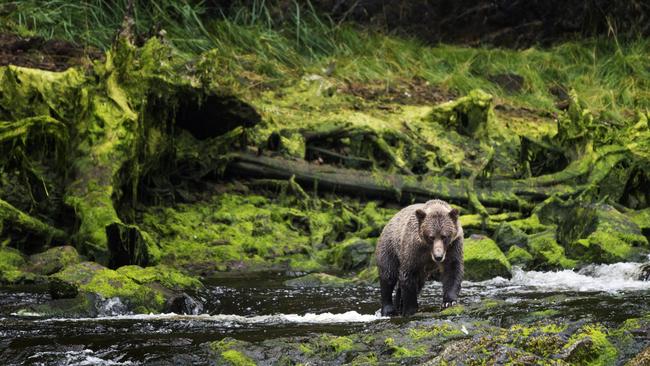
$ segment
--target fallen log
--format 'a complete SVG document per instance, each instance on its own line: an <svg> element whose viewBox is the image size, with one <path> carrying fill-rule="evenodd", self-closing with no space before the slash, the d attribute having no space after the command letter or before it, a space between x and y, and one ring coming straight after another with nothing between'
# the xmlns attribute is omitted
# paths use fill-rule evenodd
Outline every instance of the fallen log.
<svg viewBox="0 0 650 366"><path fill-rule="evenodd" d="M451 179L439 176L412 176L365 171L314 164L299 160L292 160L275 156L258 156L247 153L234 153L227 156L228 164L224 175L252 178L279 179L290 179L295 175L295 181L307 188L311 186L321 190L368 198L379 198L398 202L403 204L435 198L443 199L458 204L468 206L470 198L467 191L466 179ZM570 185L536 186L525 180L512 180L508 181L496 181L490 186L475 186L476 198L485 206L518 210L530 210L536 202L541 202L552 195L569 196L581 192L584 187L579 185Z"/></svg>
<svg viewBox="0 0 650 366"><path fill-rule="evenodd" d="M0 232L2 232L4 228L9 228L13 230L18 230L28 232L44 238L48 241L53 240L60 242L64 242L68 239L67 235L64 231L55 228L23 212L7 202L3 200L0 200Z"/></svg>

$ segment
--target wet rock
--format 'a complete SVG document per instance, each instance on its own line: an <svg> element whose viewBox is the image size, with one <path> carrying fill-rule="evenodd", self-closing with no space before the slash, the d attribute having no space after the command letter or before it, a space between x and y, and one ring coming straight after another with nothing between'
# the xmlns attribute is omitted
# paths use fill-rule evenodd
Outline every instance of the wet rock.
<svg viewBox="0 0 650 366"><path fill-rule="evenodd" d="M525 79L521 76L513 73L504 73L491 75L487 79L500 87L505 91L509 93L516 93L520 92L523 88Z"/></svg>
<svg viewBox="0 0 650 366"><path fill-rule="evenodd" d="M486 237L478 235L473 235L464 240L465 279L472 281L481 281L500 276L506 278L511 278L511 266L506 257L494 241Z"/></svg>
<svg viewBox="0 0 650 366"><path fill-rule="evenodd" d="M113 297L115 298L104 299L100 299L95 302L97 310L97 316L115 316L127 314L130 312L127 305L121 301L120 297Z"/></svg>
<svg viewBox="0 0 650 366"><path fill-rule="evenodd" d="M168 313L198 315L203 311L203 304L199 302L192 297L185 293L180 294L176 295L169 298L166 303L164 312Z"/></svg>
<svg viewBox="0 0 650 366"><path fill-rule="evenodd" d="M304 276L289 280L285 281L284 284L291 287L343 287L348 285L352 283L351 280L342 278L324 273L313 273Z"/></svg>
<svg viewBox="0 0 650 366"><path fill-rule="evenodd" d="M632 359L625 365L627 366L645 366L650 365L650 346L647 346Z"/></svg>
<svg viewBox="0 0 650 366"><path fill-rule="evenodd" d="M77 296L79 292L77 285L63 280L58 278L51 278L49 282L49 290L50 296L54 299L62 299L73 298Z"/></svg>
<svg viewBox="0 0 650 366"><path fill-rule="evenodd" d="M29 259L30 261L29 271L42 275L51 275L61 270L69 265L79 263L81 260L79 255L74 247L70 246L61 246L48 249L44 252L32 255Z"/></svg>
<svg viewBox="0 0 650 366"><path fill-rule="evenodd" d="M357 270L368 265L376 247L369 241L356 238L353 238L337 245L333 248L329 255L330 260L336 267L346 271Z"/></svg>
<svg viewBox="0 0 650 366"><path fill-rule="evenodd" d="M495 241L499 247L503 252L507 252L512 246L515 246L523 248L527 247L528 241L528 236L520 229L506 222L500 224L495 233L494 238Z"/></svg>
<svg viewBox="0 0 650 366"><path fill-rule="evenodd" d="M17 314L27 316L34 315L52 317L66 317L70 318L79 317L94 317L100 315L100 310L103 299L98 295L91 293L85 293L71 298L61 298L52 300L42 304L38 304L30 305L25 308L18 311Z"/></svg>
<svg viewBox="0 0 650 366"><path fill-rule="evenodd" d="M637 278L638 280L643 281L650 281L650 263L645 263L647 264L642 265L639 270L639 274Z"/></svg>
<svg viewBox="0 0 650 366"><path fill-rule="evenodd" d="M581 354L588 352L593 345L593 340L589 337L585 337L580 339L579 339L567 347L560 356L559 358L571 360L572 359L579 359Z"/></svg>

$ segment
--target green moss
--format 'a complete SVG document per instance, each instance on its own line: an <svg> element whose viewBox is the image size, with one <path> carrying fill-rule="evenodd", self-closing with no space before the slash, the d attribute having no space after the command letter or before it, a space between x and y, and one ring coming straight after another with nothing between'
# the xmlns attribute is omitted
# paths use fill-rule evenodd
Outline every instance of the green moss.
<svg viewBox="0 0 650 366"><path fill-rule="evenodd" d="M379 365L379 362L377 354L373 352L371 352L371 353L359 355L352 360L351 365L356 366L370 366Z"/></svg>
<svg viewBox="0 0 650 366"><path fill-rule="evenodd" d="M221 356L225 362L229 365L236 366L254 366L257 364L253 360L249 358L240 352L235 350L222 351Z"/></svg>
<svg viewBox="0 0 650 366"><path fill-rule="evenodd" d="M564 248L558 244L555 239L555 235L553 231L549 231L529 236L528 248L533 257L533 265L535 268L546 269L555 269L559 268L570 269L575 267L578 263L576 260L566 258Z"/></svg>
<svg viewBox="0 0 650 366"><path fill-rule="evenodd" d="M647 209L635 211L632 213L628 215L634 223L638 225L640 229L645 230L646 230L650 229L650 208L647 208Z"/></svg>
<svg viewBox="0 0 650 366"><path fill-rule="evenodd" d="M117 269L118 273L127 277L139 284L145 285L155 282L159 283L166 288L175 290L196 289L202 287L202 283L197 278L191 277L182 273L177 270L167 266L162 265L144 268L136 265L132 265L128 266L124 266Z"/></svg>
<svg viewBox="0 0 650 366"><path fill-rule="evenodd" d="M484 135L489 125L490 118L493 117L492 102L493 97L478 88L469 92L467 96L445 103L438 105L432 110L430 118L434 121L455 129L459 133L475 137Z"/></svg>
<svg viewBox="0 0 650 366"><path fill-rule="evenodd" d="M528 264L533 261L533 257L526 249L516 246L511 246L506 255L507 259L512 265L519 266L523 268L527 268Z"/></svg>
<svg viewBox="0 0 650 366"><path fill-rule="evenodd" d="M332 350L336 355L352 350L354 347L355 342L348 337L344 336L333 336L325 335L320 338L320 342L321 342L328 348Z"/></svg>
<svg viewBox="0 0 650 366"><path fill-rule="evenodd" d="M431 327L426 326L421 328L411 328L408 330L408 334L411 339L416 342L421 340L433 338L445 338L445 339L461 337L465 336L465 334L460 328L453 325L449 323L440 323L442 324L437 324Z"/></svg>
<svg viewBox="0 0 650 366"><path fill-rule="evenodd" d="M528 234L532 234L537 233L548 230L552 226L546 225L541 223L539 218L537 214L533 214L527 218L523 219L515 220L508 222L508 224Z"/></svg>
<svg viewBox="0 0 650 366"><path fill-rule="evenodd" d="M368 265L370 258L373 254L375 250L375 245L371 242L367 240L362 240L358 238L350 238L350 239L335 245L328 254L328 261L337 267L347 271L353 270L357 270Z"/></svg>
<svg viewBox="0 0 650 366"><path fill-rule="evenodd" d="M253 366L257 364L254 361L237 349L239 349L246 345L244 342L238 341L231 338L224 338L223 340L211 343L210 348L218 354L220 364L235 366Z"/></svg>
<svg viewBox="0 0 650 366"><path fill-rule="evenodd" d="M512 339L512 344L534 354L545 358L557 353L563 345L563 339L558 335L568 328L564 325L559 325L550 323L537 326L531 326L515 325L508 330L510 338Z"/></svg>
<svg viewBox="0 0 650 366"><path fill-rule="evenodd" d="M466 308L462 305L455 305L450 307L449 307L441 311L440 312L439 314L443 316L451 316L460 315L464 313Z"/></svg>
<svg viewBox="0 0 650 366"><path fill-rule="evenodd" d="M471 237L465 240L464 244L465 278L471 281L480 281L499 276L507 278L511 276L510 272L511 266L506 257L493 240L486 237Z"/></svg>
<svg viewBox="0 0 650 366"><path fill-rule="evenodd" d="M398 345L396 341L391 337L389 337L384 340L384 345L390 350L392 358L400 359L407 358L412 358L421 357L427 354L427 348L423 345L414 347L414 348L403 346L405 345Z"/></svg>
<svg viewBox="0 0 650 366"><path fill-rule="evenodd" d="M0 283L10 283L8 284L31 282L38 280L38 276L24 271L26 264L26 262L23 256L18 250L0 245Z"/></svg>
<svg viewBox="0 0 650 366"><path fill-rule="evenodd" d="M570 349L576 342L589 338L590 342L590 347L581 347L572 353L568 361L573 363L587 365L611 365L616 361L618 353L617 349L613 346L608 337L606 329L600 325L585 325L575 334L569 339L563 349Z"/></svg>
<svg viewBox="0 0 650 366"><path fill-rule="evenodd" d="M533 317L541 318L545 318L560 314L559 313L559 311L554 309L547 309L545 310L541 310L532 312L529 314Z"/></svg>

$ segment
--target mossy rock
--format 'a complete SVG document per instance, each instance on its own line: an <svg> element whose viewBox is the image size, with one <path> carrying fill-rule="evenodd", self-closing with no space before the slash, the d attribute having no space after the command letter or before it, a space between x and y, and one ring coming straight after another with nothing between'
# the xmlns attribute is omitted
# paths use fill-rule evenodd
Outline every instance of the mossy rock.
<svg viewBox="0 0 650 366"><path fill-rule="evenodd" d="M247 355L244 350L249 346L248 342L236 340L228 337L216 342L212 342L209 347L213 358L217 364L221 365L236 366L255 366L257 363Z"/></svg>
<svg viewBox="0 0 650 366"><path fill-rule="evenodd" d="M71 246L62 246L51 248L41 253L30 256L29 261L30 261L29 268L30 271L41 275L51 275L61 270L67 266L81 262L81 259L75 248Z"/></svg>
<svg viewBox="0 0 650 366"><path fill-rule="evenodd" d="M515 266L519 266L523 268L527 268L529 264L533 261L533 257L526 249L516 246L511 246L506 254L507 259L511 264Z"/></svg>
<svg viewBox="0 0 650 366"><path fill-rule="evenodd" d="M464 241L465 279L472 281L481 281L500 276L506 278L511 278L511 266L506 257L494 241L486 237L477 235L473 235Z"/></svg>
<svg viewBox="0 0 650 366"><path fill-rule="evenodd" d="M565 244L572 255L585 262L596 263L612 263L624 261L634 261L641 260L648 251L648 239L644 236L640 227L631 219L608 204L593 204L585 205L579 204L571 208L564 219L559 223L557 235L558 241Z"/></svg>
<svg viewBox="0 0 650 366"><path fill-rule="evenodd" d="M494 235L494 239L500 249L504 252L508 252L509 249L514 246L525 248L527 245L528 240L528 236L520 229L507 222L502 222L498 227Z"/></svg>
<svg viewBox="0 0 650 366"><path fill-rule="evenodd" d="M51 276L50 289L53 298L84 296L88 294L96 295L101 299L119 298L129 311L139 313L160 312L165 311L166 302L184 289L195 289L201 286L200 282L177 271L166 267L158 267L142 268L138 266L126 266L114 271L93 262L83 262L71 266Z"/></svg>
<svg viewBox="0 0 650 366"><path fill-rule="evenodd" d="M574 268L578 265L578 261L572 259L568 259L565 254L565 250L555 239L555 230L549 230L547 231L529 236L528 241L528 250L532 257L532 262L529 267L541 270L566 269L570 269Z"/></svg>
<svg viewBox="0 0 650 366"><path fill-rule="evenodd" d="M342 270L349 271L357 270L368 265L375 250L375 246L370 241L356 238L352 238L337 245L329 252L328 258L331 264L332 263L338 268Z"/></svg>
<svg viewBox="0 0 650 366"><path fill-rule="evenodd" d="M313 273L304 276L293 279L288 280L284 282L285 285L291 287L342 287L350 285L353 281L349 279L342 278L332 275L324 273Z"/></svg>
<svg viewBox="0 0 650 366"><path fill-rule="evenodd" d="M7 284L30 283L38 282L42 277L32 273L26 272L25 269L27 263L22 253L16 249L8 247L0 247L0 284Z"/></svg>
<svg viewBox="0 0 650 366"><path fill-rule="evenodd" d="M608 338L607 331L603 326L596 324L589 324L584 326L570 338L563 348L563 355L566 360L572 364L605 365L609 365L614 364L617 359L618 351Z"/></svg>
<svg viewBox="0 0 650 366"><path fill-rule="evenodd" d="M632 212L627 215L635 224L637 224L642 231L646 236L650 235L650 207L645 209Z"/></svg>

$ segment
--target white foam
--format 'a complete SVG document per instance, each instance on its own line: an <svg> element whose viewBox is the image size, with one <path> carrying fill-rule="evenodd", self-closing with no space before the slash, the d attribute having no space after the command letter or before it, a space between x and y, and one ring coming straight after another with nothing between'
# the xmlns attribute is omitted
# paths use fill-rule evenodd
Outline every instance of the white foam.
<svg viewBox="0 0 650 366"><path fill-rule="evenodd" d="M257 324L264 325L287 324L291 323L296 324L304 323L309 324L364 323L371 322L387 318L371 314L361 314L355 311L349 311L344 313L307 313L303 315L295 314L282 314L251 316L243 316L231 314L223 314L211 315L207 314L195 315L181 315L172 313L158 314L140 314L107 316L103 316L92 318L54 318L38 320L42 322L73 321L81 322L86 321L111 320L160 320L183 321L194 321L222 323L232 325L253 325ZM40 316L40 314L32 313L11 314L13 315L30 316Z"/></svg>
<svg viewBox="0 0 650 366"><path fill-rule="evenodd" d="M549 291L604 292L615 293L650 289L650 281L638 281L642 263L616 263L614 264L590 265L578 271L568 270L544 272L534 271L524 271L519 268L514 267L512 279L508 280L498 277L491 280L472 284L482 286L510 287L514 289L530 291Z"/></svg>
<svg viewBox="0 0 650 366"><path fill-rule="evenodd" d="M27 358L38 364L42 364L37 361L44 358L48 359L53 356L58 357L62 356L66 359L62 361L64 365L87 366L95 365L100 366L136 365L140 364L130 361L124 361L105 359L93 353L95 352L89 349L85 349L81 351L74 351L56 352L52 351L42 352L37 352Z"/></svg>

